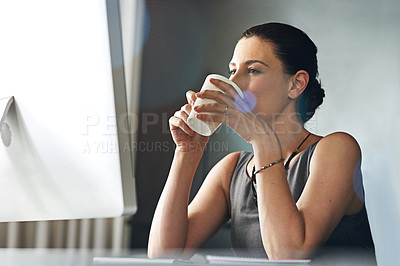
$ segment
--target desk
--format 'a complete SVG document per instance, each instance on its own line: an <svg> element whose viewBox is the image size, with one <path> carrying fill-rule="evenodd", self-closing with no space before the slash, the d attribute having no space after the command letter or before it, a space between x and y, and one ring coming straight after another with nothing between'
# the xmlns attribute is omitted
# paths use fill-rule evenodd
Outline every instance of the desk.
<svg viewBox="0 0 400 266"><path fill-rule="evenodd" d="M86 266L93 265L93 258L97 252L90 250L49 249L0 249L0 266L69 266ZM103 255L101 251L96 254Z"/></svg>
<svg viewBox="0 0 400 266"><path fill-rule="evenodd" d="M146 258L145 250L128 250L117 253L114 253L108 250L92 250L70 249L0 249L0 266L93 266L93 257L125 257ZM309 265L327 266L331 265L352 266L375 266L376 262L374 257L358 251L342 250L337 250L333 251L325 252L319 254ZM225 256L226 252L217 250L203 250L198 253L199 257L205 254L221 254ZM207 265L201 262L197 259L197 263L191 263L186 265ZM109 266L113 266L117 264L110 265ZM140 265L146 265L145 263ZM179 265L185 265L184 263Z"/></svg>

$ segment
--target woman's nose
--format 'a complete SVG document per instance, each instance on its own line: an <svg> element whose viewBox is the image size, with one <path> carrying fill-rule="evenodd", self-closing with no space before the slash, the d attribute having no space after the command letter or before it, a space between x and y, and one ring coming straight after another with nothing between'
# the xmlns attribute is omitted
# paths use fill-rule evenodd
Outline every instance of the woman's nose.
<svg viewBox="0 0 400 266"><path fill-rule="evenodd" d="M242 91L247 89L246 88L246 87L244 83L245 83L242 77L241 79L240 76L236 73L233 75L231 75L230 80L234 82Z"/></svg>

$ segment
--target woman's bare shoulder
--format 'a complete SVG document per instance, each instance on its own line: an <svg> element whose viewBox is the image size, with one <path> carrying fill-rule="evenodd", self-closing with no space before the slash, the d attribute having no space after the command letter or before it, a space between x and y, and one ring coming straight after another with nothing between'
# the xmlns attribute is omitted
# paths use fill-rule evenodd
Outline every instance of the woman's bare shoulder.
<svg viewBox="0 0 400 266"><path fill-rule="evenodd" d="M335 156L335 153L341 154L345 153L351 156L361 157L361 149L357 141L351 134L344 132L334 132L322 138L317 145L318 153L328 153Z"/></svg>
<svg viewBox="0 0 400 266"><path fill-rule="evenodd" d="M311 169L321 169L322 172L325 172L330 169L334 170L333 168L340 172L346 168L350 168L354 169L355 165L360 162L361 156L361 149L357 141L353 136L348 133L342 132L334 132L322 138L317 145L315 151L311 160Z"/></svg>
<svg viewBox="0 0 400 266"><path fill-rule="evenodd" d="M227 155L218 162L216 166L217 170L221 175L221 176L224 180L221 182L226 183L230 183L231 178L241 152L232 152Z"/></svg>

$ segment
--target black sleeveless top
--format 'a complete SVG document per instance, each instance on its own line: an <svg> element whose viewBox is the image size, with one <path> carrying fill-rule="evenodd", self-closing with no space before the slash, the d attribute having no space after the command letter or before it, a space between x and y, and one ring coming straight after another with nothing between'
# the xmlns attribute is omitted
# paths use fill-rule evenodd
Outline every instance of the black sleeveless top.
<svg viewBox="0 0 400 266"><path fill-rule="evenodd" d="M241 256L266 257L267 255L263 247L261 236L258 211L253 199L251 184L251 180L247 173L247 166L254 153L246 152L241 152L234 170L230 187L231 215L231 237L232 249L236 254ZM373 253L374 247L366 211L365 204L361 211L353 215L343 217L325 244L324 247L353 247L364 248ZM293 164L287 171L287 179L293 197L296 203L300 197L309 176L311 158L318 142L316 142L304 150ZM361 199L363 199L363 194L362 181L353 187ZM359 171L361 181L361 171Z"/></svg>

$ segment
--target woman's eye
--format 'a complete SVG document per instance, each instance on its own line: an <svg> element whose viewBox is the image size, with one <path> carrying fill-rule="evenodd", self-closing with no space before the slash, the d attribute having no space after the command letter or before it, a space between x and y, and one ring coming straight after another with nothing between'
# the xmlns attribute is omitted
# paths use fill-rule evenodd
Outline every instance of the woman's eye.
<svg viewBox="0 0 400 266"><path fill-rule="evenodd" d="M250 74L257 74L261 72L255 69L252 68L248 70Z"/></svg>
<svg viewBox="0 0 400 266"><path fill-rule="evenodd" d="M229 70L229 74L232 75L234 75L236 72L236 70L232 69L234 70Z"/></svg>

